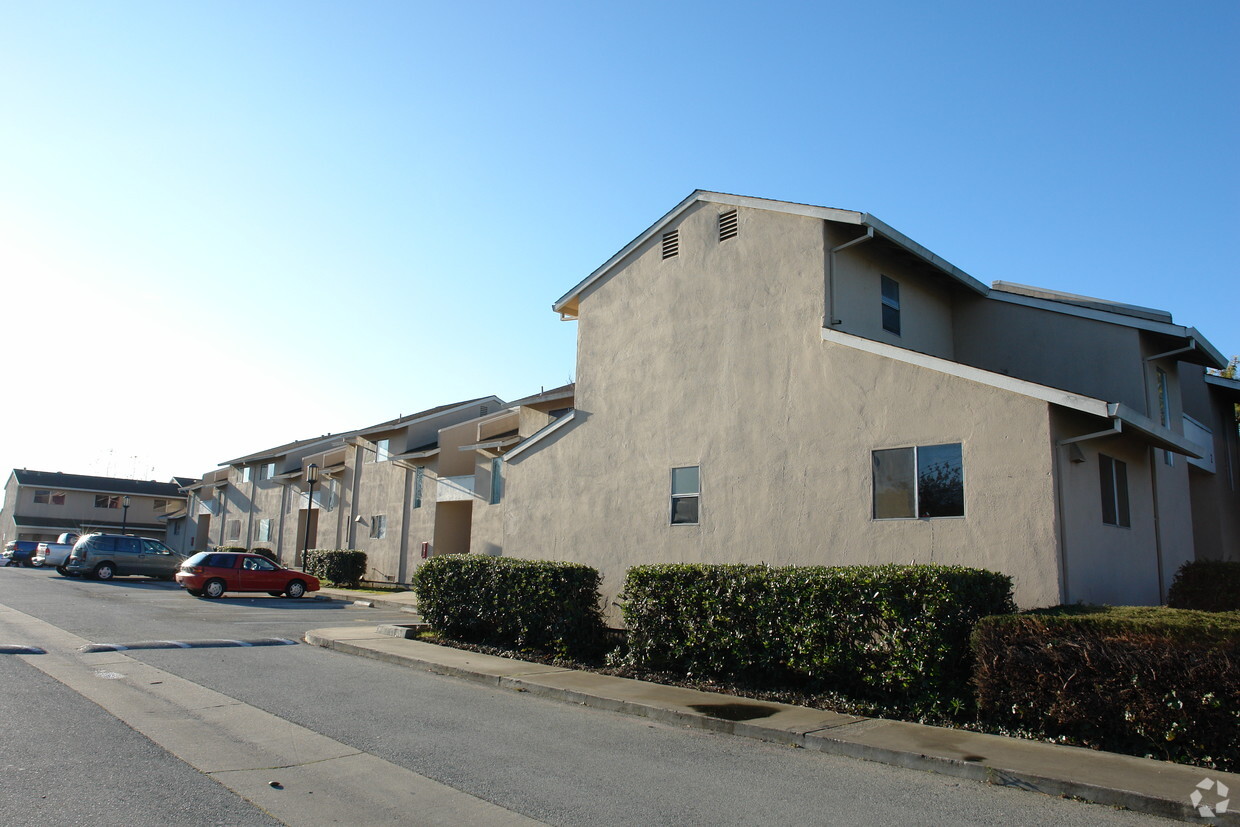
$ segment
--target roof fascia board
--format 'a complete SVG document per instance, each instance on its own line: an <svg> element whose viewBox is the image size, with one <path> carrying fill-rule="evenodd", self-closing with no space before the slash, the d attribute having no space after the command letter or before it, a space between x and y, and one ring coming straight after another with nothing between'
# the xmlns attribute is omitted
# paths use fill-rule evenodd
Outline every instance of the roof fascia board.
<svg viewBox="0 0 1240 827"><path fill-rule="evenodd" d="M513 436L500 439L460 446L458 451L488 450L498 448L502 448L506 446L515 444L520 441L520 436Z"/></svg>
<svg viewBox="0 0 1240 827"><path fill-rule="evenodd" d="M1207 385L1217 388L1225 392L1230 392L1233 396L1240 395L1240 380L1230 379L1223 377L1206 374L1203 379Z"/></svg>
<svg viewBox="0 0 1240 827"><path fill-rule="evenodd" d="M1224 368L1227 363L1218 350L1194 328L1111 312L995 290L989 294L989 298L996 300L1061 314L1133 328L1189 340L1195 343L1200 351L1216 362L1209 367Z"/></svg>
<svg viewBox="0 0 1240 827"><path fill-rule="evenodd" d="M537 431L510 451L505 454L505 462L509 462L544 440L552 434L565 427L576 418L576 411L574 410L552 422Z"/></svg>
<svg viewBox="0 0 1240 827"><path fill-rule="evenodd" d="M376 424L353 432L349 436L366 436L370 434L403 429L411 425L434 420L441 417L445 417L465 409L495 402L502 407L506 404L499 398L494 395L467 401L451 408L424 415L412 415L408 418Z"/></svg>
<svg viewBox="0 0 1240 827"><path fill-rule="evenodd" d="M121 496L138 496L159 499L180 498L181 495L174 493L124 492L109 488L82 488L51 484L19 483L19 487L41 490L71 491L89 493L97 493Z"/></svg>
<svg viewBox="0 0 1240 827"><path fill-rule="evenodd" d="M1197 459L1204 458L1196 444L1122 403L1109 403L1108 408L1110 416L1121 421L1126 428L1137 431L1158 447L1167 450Z"/></svg>
<svg viewBox="0 0 1240 827"><path fill-rule="evenodd" d="M873 227L880 235L945 273L971 290L987 296L989 288L952 264L868 213L775 200L697 190L667 213L554 303L553 310L561 312L567 303L605 275L621 261L646 242L695 203L704 202L772 211L835 222Z"/></svg>
<svg viewBox="0 0 1240 827"><path fill-rule="evenodd" d="M1072 393L963 364L838 331L824 328L822 332L823 340L941 373L1021 395L1103 418L1112 418L1105 401Z"/></svg>
<svg viewBox="0 0 1240 827"><path fill-rule="evenodd" d="M969 289L983 296L990 294L990 288L970 275L870 214L862 215L861 224L872 228L880 235L953 278Z"/></svg>
<svg viewBox="0 0 1240 827"><path fill-rule="evenodd" d="M274 449L242 457L232 460L218 463L218 467L233 466L238 467L242 465L265 459L274 459L287 456L305 449L310 449L335 440L344 445L344 439L354 436L357 432L345 432L340 434L327 435L316 440L282 446L285 450Z"/></svg>

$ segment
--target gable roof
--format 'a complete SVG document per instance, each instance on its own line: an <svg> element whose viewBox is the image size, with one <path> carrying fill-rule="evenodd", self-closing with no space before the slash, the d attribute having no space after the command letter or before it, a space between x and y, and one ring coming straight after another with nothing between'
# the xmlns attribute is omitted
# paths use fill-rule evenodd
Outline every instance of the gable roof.
<svg viewBox="0 0 1240 827"><path fill-rule="evenodd" d="M553 310L569 317L575 312L575 302L583 292L608 274L635 250L676 220L693 205L700 202L713 203L779 212L870 228L874 233L914 256L970 290L984 296L990 292L987 286L924 247L868 213L752 197L697 190L643 232L554 303Z"/></svg>
<svg viewBox="0 0 1240 827"><path fill-rule="evenodd" d="M101 476L70 474L59 472L47 472L24 469L14 469L13 474L19 485L53 489L88 491L115 494L126 494L176 498L184 496L177 483L139 480Z"/></svg>
<svg viewBox="0 0 1240 827"><path fill-rule="evenodd" d="M365 435L399 428L418 420L431 418L436 415L494 400L499 407L505 406L501 398L491 395L439 406L416 413L403 416L365 427L356 431L351 435Z"/></svg>

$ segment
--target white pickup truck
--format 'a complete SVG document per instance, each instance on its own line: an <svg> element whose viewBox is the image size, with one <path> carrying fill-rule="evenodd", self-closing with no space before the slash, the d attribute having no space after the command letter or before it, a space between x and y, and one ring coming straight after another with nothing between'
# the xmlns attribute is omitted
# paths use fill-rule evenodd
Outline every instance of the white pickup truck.
<svg viewBox="0 0 1240 827"><path fill-rule="evenodd" d="M72 532L68 532L60 534L55 543L40 542L31 561L32 566L38 567L49 565L57 567L58 571L63 567L80 535Z"/></svg>

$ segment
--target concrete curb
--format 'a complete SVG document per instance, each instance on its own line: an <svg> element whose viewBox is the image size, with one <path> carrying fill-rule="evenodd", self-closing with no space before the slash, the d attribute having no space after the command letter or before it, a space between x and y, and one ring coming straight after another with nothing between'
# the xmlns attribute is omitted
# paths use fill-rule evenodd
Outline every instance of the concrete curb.
<svg viewBox="0 0 1240 827"><path fill-rule="evenodd" d="M403 666L559 701L691 727L972 780L1082 800L1188 822L1240 826L1240 813L1233 810L1206 820L1200 816L1188 796L1204 778L1216 779L1240 794L1240 775L1080 748L897 721L872 719L656 684L456 650L401 638L412 637L409 625L386 624L370 633L351 628L311 630L305 634L306 643Z"/></svg>
<svg viewBox="0 0 1240 827"><path fill-rule="evenodd" d="M329 588L323 588L314 593L313 599L351 603L362 607L373 608L377 607L395 609L413 614L417 613L416 601L409 599L399 599L373 596L368 594L364 595L356 593L336 590Z"/></svg>

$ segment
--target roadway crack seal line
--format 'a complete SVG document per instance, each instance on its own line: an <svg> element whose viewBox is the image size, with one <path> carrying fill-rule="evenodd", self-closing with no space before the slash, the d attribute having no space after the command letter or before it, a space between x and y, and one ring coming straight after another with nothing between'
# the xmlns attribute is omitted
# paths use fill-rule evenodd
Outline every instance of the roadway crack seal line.
<svg viewBox="0 0 1240 827"><path fill-rule="evenodd" d="M37 642L47 653L23 660L84 697L178 758L288 825L320 825L326 823L408 823L455 826L464 823L484 825L534 824L538 822L287 721L235 699L113 651L97 653L79 652L83 639L42 620L0 605L0 631L18 630L21 639ZM105 681L96 669L105 662L110 670ZM274 779L282 785L279 789L269 786Z"/></svg>

